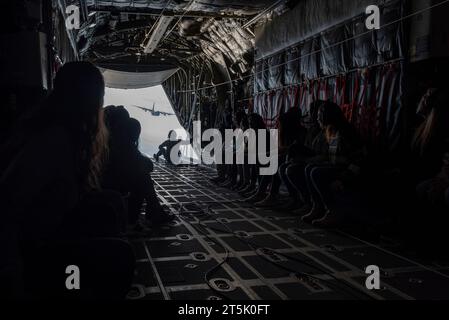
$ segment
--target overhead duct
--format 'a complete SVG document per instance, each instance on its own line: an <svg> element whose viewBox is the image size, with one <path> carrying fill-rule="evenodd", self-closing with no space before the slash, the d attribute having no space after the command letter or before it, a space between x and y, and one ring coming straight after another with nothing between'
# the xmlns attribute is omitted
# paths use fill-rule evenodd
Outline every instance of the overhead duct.
<svg viewBox="0 0 449 320"><path fill-rule="evenodd" d="M138 89L156 86L160 85L178 71L177 68L160 71L152 72L132 72L120 71L109 69L100 68L101 71L105 80L106 87L120 89Z"/></svg>

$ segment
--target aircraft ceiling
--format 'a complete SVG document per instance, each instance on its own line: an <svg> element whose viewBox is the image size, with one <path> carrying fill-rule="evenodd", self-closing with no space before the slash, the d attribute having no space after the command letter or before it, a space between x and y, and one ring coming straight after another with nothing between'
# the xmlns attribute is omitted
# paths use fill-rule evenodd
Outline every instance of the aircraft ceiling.
<svg viewBox="0 0 449 320"><path fill-rule="evenodd" d="M273 15L285 12L298 0L151 0L114 0L110 1L90 0L81 1L59 0L62 9L71 4L81 4L81 29L74 33L80 57L85 60L89 60L103 67L120 71L147 72L166 70L189 65L192 59L200 56L226 67L236 77L250 71L253 62L254 28L257 23L263 23Z"/></svg>

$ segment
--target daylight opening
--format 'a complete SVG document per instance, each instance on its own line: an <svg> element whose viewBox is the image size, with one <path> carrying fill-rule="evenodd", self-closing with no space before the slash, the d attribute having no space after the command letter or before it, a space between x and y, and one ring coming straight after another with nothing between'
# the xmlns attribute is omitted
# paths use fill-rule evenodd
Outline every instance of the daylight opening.
<svg viewBox="0 0 449 320"><path fill-rule="evenodd" d="M178 137L186 139L188 135L186 131L181 125L170 102L167 97L161 85L140 89L122 89L106 88L104 106L113 105L119 106L120 105L124 106L129 113L131 117L136 119L141 123L142 129L139 146L141 152L151 157L158 152L158 146L168 139L168 135L171 130L176 130ZM192 146L181 148L183 160L187 162L191 158L197 158L194 154Z"/></svg>

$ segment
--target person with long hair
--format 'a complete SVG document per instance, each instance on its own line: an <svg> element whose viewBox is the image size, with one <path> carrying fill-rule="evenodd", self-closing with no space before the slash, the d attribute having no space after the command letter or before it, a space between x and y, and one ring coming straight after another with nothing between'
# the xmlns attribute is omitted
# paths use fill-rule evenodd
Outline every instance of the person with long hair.
<svg viewBox="0 0 449 320"><path fill-rule="evenodd" d="M53 90L45 101L20 123L6 145L2 149L3 161L1 166L0 193L2 206L0 222L2 265L0 269L12 271L7 290L13 295L58 294L60 290L50 291L65 285L62 279L52 282L54 275L49 274L50 264L62 267L63 261L72 259L86 265L100 263L107 253L117 258L117 264L105 268L103 275L95 274L96 270L90 269L87 273L98 279L85 282L85 290L81 290L80 295L98 293L102 290L97 286L108 282L103 277L116 276L123 281L123 287L110 287L109 295L123 298L132 278L134 256L128 244L118 239L105 241L100 238L119 236L118 218L121 200L106 200L107 196L95 197L95 193L101 192L100 182L104 160L107 156L107 133L103 120L103 101L105 85L101 72L89 62L66 63L57 73ZM92 260L86 260L91 248L101 246L103 253L91 256ZM41 291L36 281L47 281L48 292ZM42 260L41 255L47 257L50 261ZM36 277L34 271L43 273ZM68 249L63 246L69 242Z"/></svg>
<svg viewBox="0 0 449 320"><path fill-rule="evenodd" d="M440 89L432 92L428 99L428 114L424 121L417 129L412 141L412 146L413 154L412 158L413 172L419 204L419 208L425 209L428 213L447 212L446 201L449 184L449 95L447 92Z"/></svg>
<svg viewBox="0 0 449 320"><path fill-rule="evenodd" d="M441 89L432 92L427 98L427 115L421 125L418 127L412 140L413 164L415 170L415 177L417 180L422 179L427 179L436 175L442 167L443 163L444 154L449 151L449 128L448 124L449 116L449 94Z"/></svg>
<svg viewBox="0 0 449 320"><path fill-rule="evenodd" d="M361 163L364 156L364 148L355 130L346 119L340 107L332 102L326 102L318 108L318 120L327 144L327 152L310 160L304 171L305 179L305 186L298 188L306 191L311 200L312 208L308 214L302 217L303 222L312 223L318 227L328 227L335 224L342 217L336 212L334 194L343 191L348 183L353 183L360 174L361 168Z"/></svg>

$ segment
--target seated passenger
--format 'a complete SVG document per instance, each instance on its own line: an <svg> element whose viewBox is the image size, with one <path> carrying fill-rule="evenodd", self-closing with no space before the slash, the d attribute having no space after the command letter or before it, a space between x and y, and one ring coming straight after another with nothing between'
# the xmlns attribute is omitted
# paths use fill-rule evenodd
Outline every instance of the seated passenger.
<svg viewBox="0 0 449 320"><path fill-rule="evenodd" d="M222 147L222 155L221 164L216 164L217 171L218 176L213 178L210 180L214 183L220 184L224 183L227 179L227 167L224 163L225 155L225 145L223 142ZM232 109L230 108L226 108L224 112L222 120L220 124L220 132L223 138L225 135L225 130L228 128L232 128ZM218 163L218 158L217 161Z"/></svg>
<svg viewBox="0 0 449 320"><path fill-rule="evenodd" d="M167 163L172 164L173 164L171 158L171 152L175 146L179 144L182 140L176 139L176 132L173 130L171 130L168 135L168 139L159 146L159 150L158 153L154 154L154 158L158 163L160 157L163 156Z"/></svg>
<svg viewBox="0 0 449 320"><path fill-rule="evenodd" d="M167 214L162 207L156 194L151 176L153 169L153 162L139 151L139 140L141 132L141 126L138 120L130 118L126 110L122 107L109 107L106 109L106 117L110 132L111 137L109 147L110 153L103 181L104 186L109 189L118 191L128 196L128 225L134 230L140 230L144 227L140 224L139 218L144 202L146 202L145 212L147 221L154 225L166 223L173 220L173 216Z"/></svg>
<svg viewBox="0 0 449 320"><path fill-rule="evenodd" d="M449 187L449 128L447 124L449 120L449 94L441 90L437 90L428 98L429 112L427 117L422 125L417 130L413 143L414 157L411 158L413 164L414 174L418 183L416 190L418 196L419 204L429 217L430 214L436 220L446 219L447 210L446 205L446 191ZM422 215L419 214L418 220L422 221Z"/></svg>
<svg viewBox="0 0 449 320"><path fill-rule="evenodd" d="M225 164L225 169L226 175L225 173L226 178L224 182L220 183L219 185L226 188L235 189L238 183L239 179L238 165L236 163L236 147L237 149L236 143L231 144L233 145L228 146L224 144L224 154L229 153L233 154L233 164ZM241 129L246 130L242 126L242 122L245 117L247 117L245 111L237 110L232 115L232 129L234 130ZM225 139L225 143L227 142Z"/></svg>
<svg viewBox="0 0 449 320"><path fill-rule="evenodd" d="M339 106L331 102L327 102L320 106L318 113L318 121L323 131L328 146L327 153L318 156L308 160L308 164L304 171L305 180L299 179L296 182L303 184L297 188L305 191L306 197L310 197L312 205L311 212L301 219L305 222L312 222L315 226L322 227L328 227L334 224L341 218L335 207L335 193L339 193L344 191L345 187L353 183L360 173L360 164L364 154L364 149L355 130L348 122Z"/></svg>
<svg viewBox="0 0 449 320"><path fill-rule="evenodd" d="M248 198L252 197L257 191L257 185L260 179L260 172L259 174L260 167L260 163L255 164L247 165L246 173L247 175L246 184L247 182L247 187L239 191L240 194L245 197ZM248 116L248 122L249 128L254 130L256 134L256 138L258 138L258 134L259 130L267 130L265 123L260 115L255 113L253 113ZM255 144L256 146L256 155L258 152L258 139ZM267 136L268 138L268 131ZM258 156L257 159L258 162Z"/></svg>
<svg viewBox="0 0 449 320"><path fill-rule="evenodd" d="M248 147L246 139L245 138L244 151L244 164L237 164L237 170L239 179L238 182L233 188L235 191L239 192L245 189L250 185L250 181L248 159ZM239 128L244 132L246 132L249 128L249 121L248 117L245 113L241 120ZM241 148L241 146L237 146L237 148Z"/></svg>
<svg viewBox="0 0 449 320"><path fill-rule="evenodd" d="M262 176L258 192L251 201L256 200L255 205L259 207L273 207L279 205L279 191L281 184L281 180L279 174L279 168L282 168L287 158L288 151L291 146L296 143L303 143L305 135L305 130L301 124L301 114L299 109L295 108L288 111L288 112L280 116L279 125L279 139L278 160L279 164L278 173L272 176ZM268 195L265 193L270 185Z"/></svg>
<svg viewBox="0 0 449 320"><path fill-rule="evenodd" d="M115 237L119 236L119 216L124 215L121 197L116 194L98 194L102 191L99 184L107 143L107 136L103 121L103 99L105 87L101 72L91 64L86 62L66 63L57 73L53 91L44 103L19 126L1 153L7 160L6 168L1 168L0 191L2 205L0 231L0 287L10 295L29 298L62 297L92 298L107 297L124 298L133 278L135 258L129 244ZM69 259L71 264L84 265L85 280L82 289L75 293L69 294L64 286L65 280L49 270L65 270Z"/></svg>
<svg viewBox="0 0 449 320"><path fill-rule="evenodd" d="M287 160L284 165L280 168L279 172L280 176L288 191L291 200L287 202L281 208L285 210L290 210L301 209L298 213L305 211L310 212L311 206L310 199L306 196L304 190L298 190L297 188L300 184L295 181L299 179L305 180L304 174L304 170L309 161L318 155L326 153L328 147L318 121L318 113L319 107L326 102L319 100L310 104L309 113L304 122L304 126L306 130L306 135L303 143L297 142L292 145L288 151Z"/></svg>
<svg viewBox="0 0 449 320"><path fill-rule="evenodd" d="M444 156L449 150L449 130L447 124L449 117L449 94L440 89L432 92L426 101L426 112L418 111L425 116L423 123L417 129L412 142L412 155L410 160L411 168L409 174L417 181L422 181L436 176L440 171L443 165Z"/></svg>

